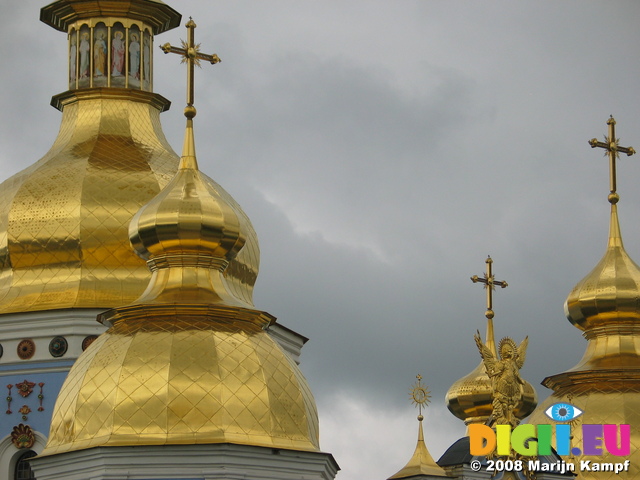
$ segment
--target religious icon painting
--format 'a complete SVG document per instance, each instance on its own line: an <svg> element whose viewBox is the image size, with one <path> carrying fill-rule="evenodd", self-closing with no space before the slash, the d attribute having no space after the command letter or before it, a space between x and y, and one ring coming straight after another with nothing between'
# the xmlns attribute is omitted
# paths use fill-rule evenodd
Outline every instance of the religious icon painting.
<svg viewBox="0 0 640 480"><path fill-rule="evenodd" d="M107 65L108 55L108 33L105 23L99 22L94 29L93 58L93 87L99 87L106 86L108 73Z"/></svg>
<svg viewBox="0 0 640 480"><path fill-rule="evenodd" d="M112 28L111 51L111 64L110 68L111 78L111 86L116 87L125 87L125 64L126 50L125 29L121 23L117 22Z"/></svg>
<svg viewBox="0 0 640 480"><path fill-rule="evenodd" d="M140 82L141 74L141 34L140 29L134 25L129 30L129 46L128 50L129 58L129 87L134 88L140 88L141 84Z"/></svg>
<svg viewBox="0 0 640 480"><path fill-rule="evenodd" d="M75 29L71 29L69 41L69 88L73 89L77 88L76 84L77 72L77 62L78 50L77 46L78 42L78 33Z"/></svg>
<svg viewBox="0 0 640 480"><path fill-rule="evenodd" d="M88 25L83 25L80 30L78 49L79 63L79 70L78 87L90 87L91 50L91 33Z"/></svg>
<svg viewBox="0 0 640 480"><path fill-rule="evenodd" d="M152 41L152 37L148 29L144 30L143 38L142 61L143 89L147 91L151 91L151 63Z"/></svg>

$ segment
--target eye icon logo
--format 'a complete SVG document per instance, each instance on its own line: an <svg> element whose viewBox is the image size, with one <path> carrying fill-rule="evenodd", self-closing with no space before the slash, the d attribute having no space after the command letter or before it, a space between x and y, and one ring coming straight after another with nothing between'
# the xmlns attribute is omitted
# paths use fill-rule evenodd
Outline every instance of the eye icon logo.
<svg viewBox="0 0 640 480"><path fill-rule="evenodd" d="M548 417L557 422L569 422L581 415L583 411L576 407L567 403L556 403L548 408L545 413Z"/></svg>

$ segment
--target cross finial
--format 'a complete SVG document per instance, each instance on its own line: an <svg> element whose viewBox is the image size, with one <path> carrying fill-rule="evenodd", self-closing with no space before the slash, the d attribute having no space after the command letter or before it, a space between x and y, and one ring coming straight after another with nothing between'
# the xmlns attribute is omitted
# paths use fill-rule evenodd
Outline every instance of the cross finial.
<svg viewBox="0 0 640 480"><path fill-rule="evenodd" d="M616 159L619 158L619 152L625 153L628 157L636 153L633 147L620 147L618 143L619 141L615 134L615 128L616 122L612 115L607 122L608 127L608 137L605 137L605 142L601 142L594 138L588 141L592 148L600 147L606 150L605 155L609 156L610 189L610 193L608 199L611 204L616 204L619 200L619 195L617 194L616 173Z"/></svg>
<svg viewBox="0 0 640 480"><path fill-rule="evenodd" d="M485 261L486 265L486 272L483 278L481 278L477 275L472 276L471 279L473 283L482 283L487 292L487 309L485 313L486 318L491 320L494 316L494 313L492 309L492 295L496 285L502 288L506 288L508 285L506 281L496 281L492 271L492 265L493 261L489 255Z"/></svg>
<svg viewBox="0 0 640 480"><path fill-rule="evenodd" d="M191 16L186 24L187 32L187 42L181 41L182 48L175 47L168 43L165 44L160 47L165 54L170 53L176 53L182 56L182 63L187 63L187 106L185 109L185 115L188 119L192 119L196 113L194 105L194 66L200 67L200 60L205 60L213 64L219 63L221 61L217 54L205 54L200 52L200 44L195 44L194 37L194 32L196 25Z"/></svg>

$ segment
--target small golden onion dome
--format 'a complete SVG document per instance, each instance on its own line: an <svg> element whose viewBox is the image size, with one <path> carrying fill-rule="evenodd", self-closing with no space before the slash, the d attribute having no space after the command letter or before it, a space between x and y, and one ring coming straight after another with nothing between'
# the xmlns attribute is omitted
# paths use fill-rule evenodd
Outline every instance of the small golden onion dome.
<svg viewBox="0 0 640 480"><path fill-rule="evenodd" d="M569 295L565 303L565 313L572 324L584 331L597 327L607 325L636 323L640 318L640 267L629 257L624 248L619 225L617 210L617 204L612 203L611 210L610 230L608 244L605 255L592 271L578 283Z"/></svg>
<svg viewBox="0 0 640 480"><path fill-rule="evenodd" d="M207 315L182 312L147 314L138 308L139 318L133 318L131 311L125 321L118 321L86 350L72 368L61 390L53 414L48 442L42 456L100 446L115 446L228 443L307 451L319 451L317 410L306 380L293 360L281 350L260 324L272 320L267 314L243 312L241 322L236 311L221 307L209 307Z"/></svg>
<svg viewBox="0 0 640 480"><path fill-rule="evenodd" d="M245 244L247 236L253 229L248 218L226 192L205 175L198 170L195 149L192 118L188 118L185 136L184 149L178 172L168 185L153 199L139 210L130 223L129 232L131 243L136 253L146 261L152 273L151 283L135 304L180 303L200 303L234 305L248 308L252 305L235 296L227 284L223 273Z"/></svg>
<svg viewBox="0 0 640 480"><path fill-rule="evenodd" d="M480 361L479 365L471 372L454 383L447 392L445 399L448 408L453 415L465 422L465 425L480 423L484 424L489 418L493 410L492 403L493 390L491 380L487 374L484 362ZM533 412L537 404L537 393L530 383L524 380L524 385L521 386L522 396L514 411L516 418L523 419ZM495 344L492 318L488 318L486 346L490 349L496 358L498 357Z"/></svg>
<svg viewBox="0 0 640 480"><path fill-rule="evenodd" d="M250 225L247 220L238 210L239 206L230 204L213 182L198 170L194 151L183 153L178 171L169 184L153 199L139 210L130 223L129 234L134 251L143 259L157 263L162 259L167 261L176 256L187 256L215 258L228 262L233 259L244 245ZM187 128L187 135L193 137L193 128ZM185 142L188 145L193 146L193 140Z"/></svg>

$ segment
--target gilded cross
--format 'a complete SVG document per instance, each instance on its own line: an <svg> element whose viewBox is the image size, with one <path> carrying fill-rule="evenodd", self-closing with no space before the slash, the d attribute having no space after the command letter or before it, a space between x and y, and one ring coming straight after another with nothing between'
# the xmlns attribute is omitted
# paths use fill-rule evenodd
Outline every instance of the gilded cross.
<svg viewBox="0 0 640 480"><path fill-rule="evenodd" d="M193 116L195 116L195 109L193 109L194 99L194 66L200 67L200 60L205 60L213 64L221 62L220 58L215 54L205 54L200 52L200 44L195 44L194 37L194 32L196 25L190 16L189 20L185 25L187 29L187 42L181 41L182 48L176 47L166 43L160 47L165 54L170 53L175 53L182 56L182 63L187 63L187 109L185 109L185 116L190 108L193 110Z"/></svg>
<svg viewBox="0 0 640 480"><path fill-rule="evenodd" d="M492 265L493 261L489 255L485 261L486 265L486 272L482 279L477 275L472 276L471 279L473 283L482 283L487 292L487 310L485 314L488 319L493 318L494 314L492 307L492 302L493 290L495 290L495 285L505 289L508 285L506 281L496 281L492 271Z"/></svg>
<svg viewBox="0 0 640 480"><path fill-rule="evenodd" d="M609 156L610 189L609 202L613 204L617 203L619 199L617 192L617 186L616 182L617 178L616 171L616 159L619 158L619 152L625 153L628 157L636 153L633 147L622 147L618 145L619 140L615 134L615 128L616 122L612 115L607 122L608 127L608 137L605 137L605 142L601 142L594 138L588 141L592 148L600 147L608 151L604 154Z"/></svg>
<svg viewBox="0 0 640 480"><path fill-rule="evenodd" d="M410 395L414 404L419 407L419 413L418 420L421 421L423 420L422 412L422 408L427 406L430 401L430 392L426 385L421 384L422 377L419 373L416 377L418 381L415 383L410 391Z"/></svg>

